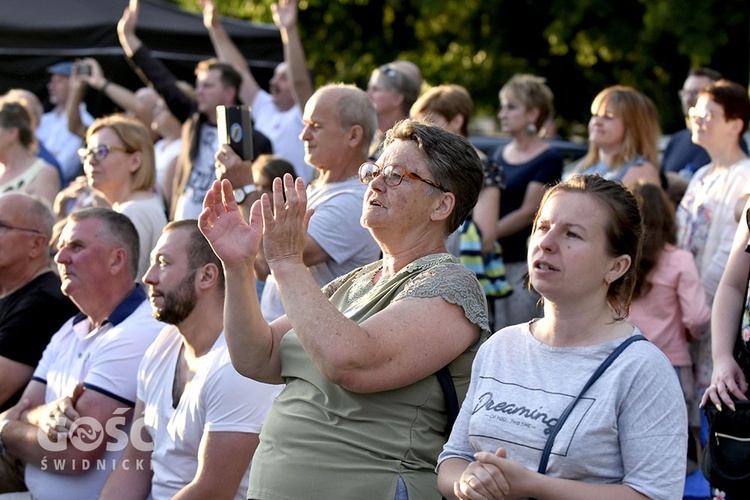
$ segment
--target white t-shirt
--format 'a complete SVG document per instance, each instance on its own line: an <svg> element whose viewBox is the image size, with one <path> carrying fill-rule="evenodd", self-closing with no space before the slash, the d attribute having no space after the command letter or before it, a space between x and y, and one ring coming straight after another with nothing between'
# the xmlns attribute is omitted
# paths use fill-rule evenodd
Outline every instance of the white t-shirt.
<svg viewBox="0 0 750 500"><path fill-rule="evenodd" d="M157 336L163 325L152 317L151 308L140 287L118 306L110 316L111 322L89 333L89 321L80 314L66 322L50 341L33 375L33 379L46 384L45 403L72 394L75 386L81 381L88 390L96 391L131 406L135 404L138 366L145 352ZM96 436L107 440L107 449L97 462L75 464L76 470L88 470L79 474L59 473L55 469L60 469L51 458L43 462L41 468L27 463L25 470L25 482L32 495L40 499L63 499L78 500L97 499L105 481L127 443L128 426L119 425L118 417L114 415L106 425L117 424L118 435L88 426L92 430L97 430ZM75 445L69 441L68 446Z"/></svg>
<svg viewBox="0 0 750 500"><path fill-rule="evenodd" d="M199 448L205 432L238 432L258 434L275 398L284 386L259 383L238 374L231 364L223 332L218 338L210 351L199 359L200 365L191 381L187 384L176 408L173 407L172 392L176 366L183 338L177 329L171 325L164 328L143 359L138 373L138 399L144 402L144 418L145 428L153 440L152 464L153 470L151 497L155 499L169 499L193 480L197 471ZM240 500L246 498L249 474L249 466L234 498Z"/></svg>
<svg viewBox="0 0 750 500"><path fill-rule="evenodd" d="M163 193L163 188L165 180L168 182L171 188L172 179L165 179L166 171L168 167L180 154L183 140L179 138L168 143L166 139L161 139L156 142L154 146L155 160L155 164L157 179L156 185L161 195Z"/></svg>
<svg viewBox="0 0 750 500"><path fill-rule="evenodd" d="M327 261L309 268L312 275L318 285L322 287L334 279L355 269L378 259L380 255L380 249L367 229L362 226L360 222L364 197L367 187L355 177L344 181L324 184L313 184L307 188L309 208L315 208L315 213L309 222L308 235L331 257ZM264 286L261 299L261 310L264 317L269 322L285 314L274 276L269 275Z"/></svg>
<svg viewBox="0 0 750 500"><path fill-rule="evenodd" d="M295 103L289 110L280 111L273 102L271 95L260 89L252 103L252 109L255 127L271 140L274 154L290 162L293 166L297 175L303 178L307 184L312 180L315 169L305 162L305 156L304 143L299 137L303 129L302 118L302 111L299 105Z"/></svg>
<svg viewBox="0 0 750 500"><path fill-rule="evenodd" d="M66 184L82 173L80 160L77 154L78 149L84 145L83 140L68 129L68 117L66 112L57 113L53 110L42 115L37 130L37 137L55 157L60 165L64 180L62 185ZM80 103L79 110L83 125L87 127L95 120L88 112L84 103Z"/></svg>
<svg viewBox="0 0 750 500"><path fill-rule="evenodd" d="M203 209L203 201L206 193L216 179L215 168L215 154L218 148L218 132L216 126L203 122L200 126L200 139L198 153L193 161L187 184L183 193L179 193L174 220L180 220L190 218L198 218Z"/></svg>
<svg viewBox="0 0 750 500"><path fill-rule="evenodd" d="M744 159L728 168L712 172L713 164L706 165L698 170L692 178L676 212L678 228L678 246L693 253L709 303L711 304L728 259L729 254L738 224L735 214L735 208L742 197L750 193L750 159Z"/></svg>
<svg viewBox="0 0 750 500"><path fill-rule="evenodd" d="M684 486L687 437L687 415L676 373L666 357L651 342L641 341L629 345L578 402L556 437L548 463L547 475L592 483L627 485L649 498L670 499L681 498ZM563 348L543 344L534 338L527 323L501 329L481 346L473 363L470 387L448 441L438 459L438 463L448 458L460 458L472 462L475 451L495 452L500 446L506 449L509 458L536 472L549 434L561 414L602 362L624 339L591 346Z"/></svg>
<svg viewBox="0 0 750 500"><path fill-rule="evenodd" d="M161 196L154 194L148 198L129 201L116 205L114 209L128 217L134 225L139 235L139 264L136 277L140 283L150 264L150 255L167 223L167 219L164 205Z"/></svg>

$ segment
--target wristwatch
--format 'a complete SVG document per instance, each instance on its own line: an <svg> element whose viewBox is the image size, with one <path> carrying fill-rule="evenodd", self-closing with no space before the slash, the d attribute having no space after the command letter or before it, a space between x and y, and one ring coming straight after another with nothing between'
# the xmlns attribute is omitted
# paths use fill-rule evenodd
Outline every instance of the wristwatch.
<svg viewBox="0 0 750 500"><path fill-rule="evenodd" d="M250 184L239 188L234 189L234 194L237 204L241 204L244 202L248 195L258 190L255 184Z"/></svg>
<svg viewBox="0 0 750 500"><path fill-rule="evenodd" d="M6 425L11 422L11 420L6 418L1 421L0 422L0 455L5 455L6 451L5 443L4 442L2 438L2 433Z"/></svg>

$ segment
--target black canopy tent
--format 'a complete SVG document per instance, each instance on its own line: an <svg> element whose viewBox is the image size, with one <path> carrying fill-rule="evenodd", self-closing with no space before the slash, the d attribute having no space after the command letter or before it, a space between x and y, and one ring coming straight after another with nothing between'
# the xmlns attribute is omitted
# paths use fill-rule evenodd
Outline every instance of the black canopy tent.
<svg viewBox="0 0 750 500"><path fill-rule="evenodd" d="M89 56L97 59L108 78L131 88L136 88L143 85L125 60L116 32L116 26L129 0L2 0L0 4L0 94L15 86L32 90L42 98L46 98L47 67L57 62ZM174 5L158 0L141 0L137 34L158 58L162 59L179 78L193 83L193 70L197 62L215 55L200 15L185 11ZM265 85L277 64L283 60L283 50L278 29L274 25L256 24L225 17L222 22L231 37L248 61L259 84ZM102 105L94 95L89 95L86 100L95 107Z"/></svg>

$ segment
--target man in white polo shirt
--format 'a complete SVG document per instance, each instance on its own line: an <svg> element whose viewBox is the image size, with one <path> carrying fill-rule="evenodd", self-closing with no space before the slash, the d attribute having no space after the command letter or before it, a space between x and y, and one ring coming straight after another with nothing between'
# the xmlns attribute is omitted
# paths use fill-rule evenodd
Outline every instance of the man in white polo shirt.
<svg viewBox="0 0 750 500"><path fill-rule="evenodd" d="M79 500L96 499L124 446L135 400L137 368L146 350L156 337L162 325L151 316L145 292L136 282L139 243L136 230L127 217L106 208L89 208L71 214L60 236L56 258L63 290L82 312L64 324L52 338L21 398L21 403L0 416L0 448L6 456L5 462L18 459L25 464L25 483L33 497Z"/></svg>

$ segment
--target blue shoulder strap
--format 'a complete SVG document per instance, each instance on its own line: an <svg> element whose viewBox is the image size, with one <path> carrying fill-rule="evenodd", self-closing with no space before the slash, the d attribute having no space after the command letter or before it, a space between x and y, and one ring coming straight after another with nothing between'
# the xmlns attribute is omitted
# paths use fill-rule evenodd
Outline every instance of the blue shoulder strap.
<svg viewBox="0 0 750 500"><path fill-rule="evenodd" d="M587 391L615 360L629 345L636 341L647 340L643 335L631 335L624 341L605 359L586 383L578 395L568 406L563 412L555 425L551 431L542 454L538 472L542 474L546 473L547 466L552 447L556 436L577 403Z"/></svg>

